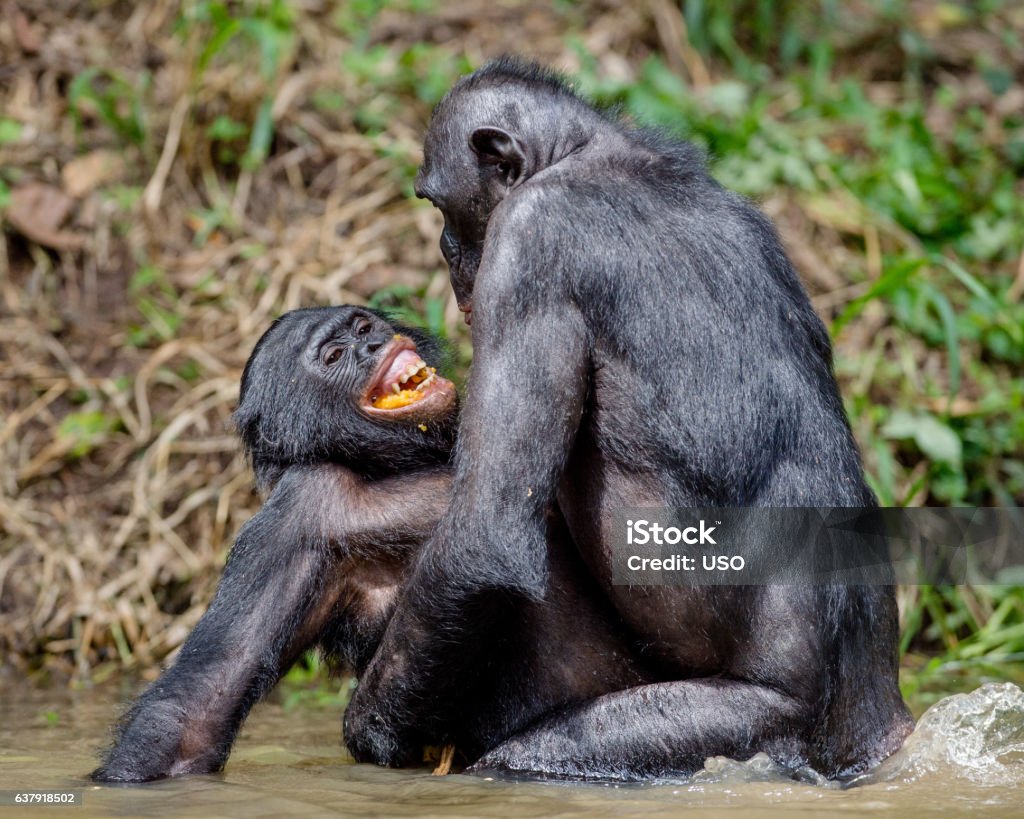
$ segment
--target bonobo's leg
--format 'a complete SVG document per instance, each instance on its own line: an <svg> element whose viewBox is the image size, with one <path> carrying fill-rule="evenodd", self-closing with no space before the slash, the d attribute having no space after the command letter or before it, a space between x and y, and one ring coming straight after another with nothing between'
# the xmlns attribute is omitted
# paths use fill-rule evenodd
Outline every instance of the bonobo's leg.
<svg viewBox="0 0 1024 819"><path fill-rule="evenodd" d="M806 762L806 748L799 736L807 718L807 707L788 695L760 685L718 678L652 684L606 695L563 710L544 719L484 755L469 771L473 772L492 771L520 772L563 777L630 781L662 776L685 776L699 770L709 756L723 755L743 761L759 751L767 751L774 759L792 767Z"/></svg>
<svg viewBox="0 0 1024 819"><path fill-rule="evenodd" d="M116 743L92 778L101 781L137 782L184 774L213 772L222 769L239 728L253 704L264 696L304 650L315 644L327 625L343 614L349 548L374 544L382 556L401 554L430 531L447 502L448 476L442 471L366 484L340 466L289 468L264 506L242 529L231 552L213 602L187 640L173 666L149 688L123 718ZM353 559L361 564L373 559L364 550Z"/></svg>
<svg viewBox="0 0 1024 819"><path fill-rule="evenodd" d="M482 297L474 314L474 366L460 427L460 450L467 455L458 459L450 506L421 555L375 657L363 675L345 716L345 740L356 760L392 765L405 763L421 738L437 739L457 700L452 686L463 685L490 647L488 641L497 603L510 596L545 597L548 573L546 516L581 417L587 386L587 331L580 313L558 298L557 290L543 290L544 300L522 316L514 280L498 281L490 293L481 279ZM510 374L515 374L515 391L509 388Z"/></svg>

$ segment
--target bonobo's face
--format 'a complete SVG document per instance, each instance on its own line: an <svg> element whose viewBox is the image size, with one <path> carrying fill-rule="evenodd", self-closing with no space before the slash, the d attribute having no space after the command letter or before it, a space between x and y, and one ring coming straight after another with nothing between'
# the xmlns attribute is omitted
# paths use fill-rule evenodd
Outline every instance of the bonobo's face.
<svg viewBox="0 0 1024 819"><path fill-rule="evenodd" d="M487 222L493 209L501 199L478 175L475 168L467 161L456 162L453 158L438 155L450 152L437 143L441 140L430 131L426 139L423 164L417 174L415 190L418 197L428 199L444 215L444 225L440 239L440 249L449 267L450 280L459 308L470 321L473 286L481 258ZM466 146L458 160L468 160L473 156ZM460 166L457 173L453 166Z"/></svg>
<svg viewBox="0 0 1024 819"><path fill-rule="evenodd" d="M440 241L441 250L450 270L450 279L459 307L470 322L473 288L482 254L487 225L494 209L525 176L525 147L517 136L505 130L480 123L490 121L479 94L470 99L460 99L456 91L453 96L440 105L428 129L424 144L424 160L416 176L415 191L417 196L431 201L444 214L444 226ZM473 111L466 110L471 103Z"/></svg>
<svg viewBox="0 0 1024 819"><path fill-rule="evenodd" d="M418 461L424 455L450 446L457 412L454 384L436 373L436 351L428 338L420 337L420 350L411 330L397 328L369 309L347 306L296 310L281 317L259 341L243 375L239 407L235 417L242 438L254 458L283 463L362 460L397 467Z"/></svg>

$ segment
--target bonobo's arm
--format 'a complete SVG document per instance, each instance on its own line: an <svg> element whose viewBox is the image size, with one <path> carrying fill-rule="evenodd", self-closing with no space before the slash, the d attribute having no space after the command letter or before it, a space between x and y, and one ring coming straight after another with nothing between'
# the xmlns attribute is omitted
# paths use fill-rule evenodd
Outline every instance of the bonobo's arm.
<svg viewBox="0 0 1024 819"><path fill-rule="evenodd" d="M481 656L490 614L504 593L544 596L546 576L546 511L551 504L582 414L588 381L589 347L584 319L567 295L563 269L539 236L543 231L523 207L509 214L509 199L491 222L474 295L473 330L474 362L460 426L458 456L450 506L420 557L376 655L363 677L345 716L346 742L356 759L394 765L402 764L421 737L433 741L452 704L451 686L466 683L459 670L471 671L470 658ZM518 252L521 242L503 240L503 223L511 236L532 236L529 260ZM535 277L544 282L523 286Z"/></svg>
<svg viewBox="0 0 1024 819"><path fill-rule="evenodd" d="M101 781L137 782L184 774L213 772L222 769L239 728L249 711L274 685L303 651L315 644L330 620L339 616L349 565L363 563L378 555L401 554L400 544L412 545L431 531L447 502L448 476L443 470L367 483L335 464L312 467L293 467L286 471L262 509L240 531L212 603L187 640L173 666L143 694L123 718L116 743L92 778ZM358 546L378 544L383 547L369 555Z"/></svg>

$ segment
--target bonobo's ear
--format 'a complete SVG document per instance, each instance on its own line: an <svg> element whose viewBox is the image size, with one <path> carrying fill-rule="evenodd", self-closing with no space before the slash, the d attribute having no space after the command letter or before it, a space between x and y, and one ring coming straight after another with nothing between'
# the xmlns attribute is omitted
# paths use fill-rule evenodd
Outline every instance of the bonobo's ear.
<svg viewBox="0 0 1024 819"><path fill-rule="evenodd" d="M521 176L526 159L522 144L518 138L502 129L494 127L481 127L472 132L469 140L470 146L481 162L495 165L508 184L512 184Z"/></svg>

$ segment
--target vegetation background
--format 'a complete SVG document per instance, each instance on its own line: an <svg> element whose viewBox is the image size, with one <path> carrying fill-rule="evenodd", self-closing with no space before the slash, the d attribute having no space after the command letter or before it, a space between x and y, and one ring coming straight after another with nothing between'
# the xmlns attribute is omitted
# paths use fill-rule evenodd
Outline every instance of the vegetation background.
<svg viewBox="0 0 1024 819"><path fill-rule="evenodd" d="M151 0L4 0L0 32L0 666L41 677L53 672L99 682L126 668L149 675L189 632L210 599L234 532L259 505L230 425L241 366L259 334L284 310L315 303L368 302L393 309L454 341L464 368L471 354L437 246L440 216L411 192L430 107L458 76L499 53L525 53L572 73L583 94L706 147L719 180L757 200L774 221L836 343L836 369L872 484L884 504L1024 506L1024 2L916 0L603 0L544 3L510 0ZM988 676L1024 679L1024 577L999 586L901 588L905 692L917 703Z"/></svg>

